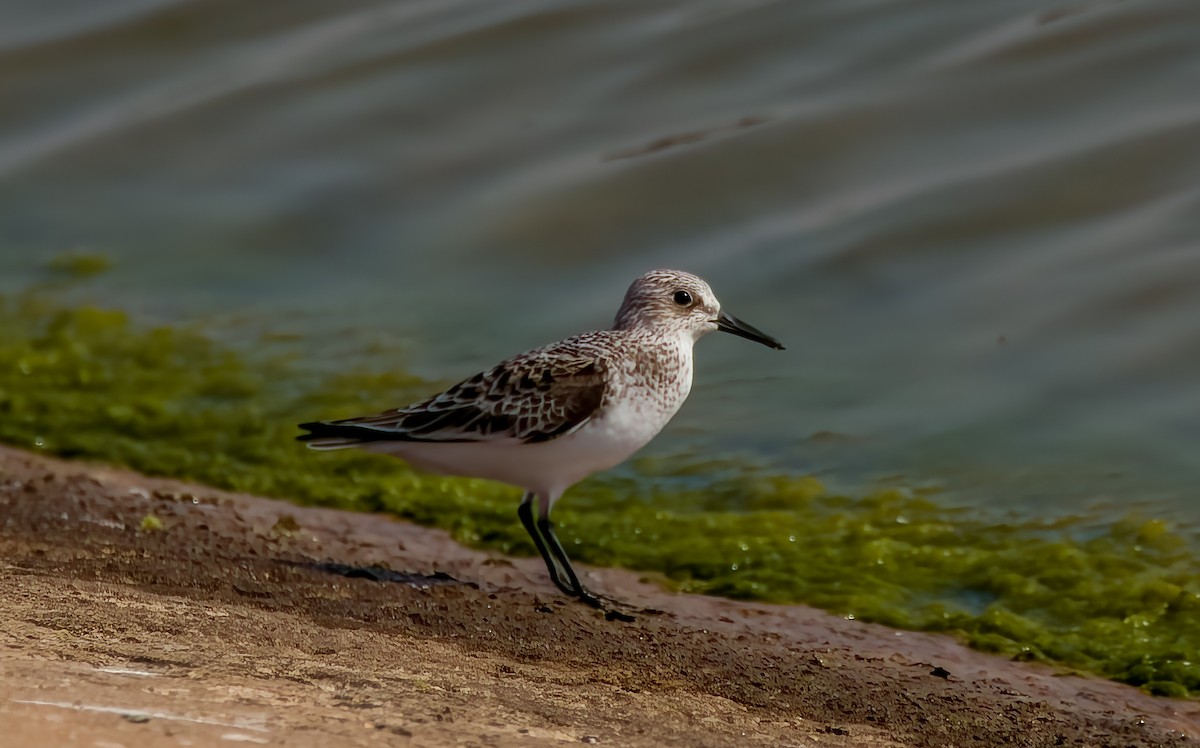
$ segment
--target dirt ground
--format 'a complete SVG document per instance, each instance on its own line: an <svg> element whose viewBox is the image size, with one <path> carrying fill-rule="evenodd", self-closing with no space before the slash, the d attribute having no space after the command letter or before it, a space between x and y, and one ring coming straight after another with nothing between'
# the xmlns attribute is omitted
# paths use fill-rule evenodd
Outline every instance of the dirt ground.
<svg viewBox="0 0 1200 748"><path fill-rule="evenodd" d="M462 548L442 533L382 517L308 508L0 448L0 743L6 746L200 746L239 743L298 746L480 746L584 744L646 746L1200 746L1200 702L1154 698L1126 686L972 652L946 637L891 630L797 606L756 605L666 592L623 570L585 569L589 587L632 604L632 623L558 597L536 558L512 559ZM149 513L161 519L161 529L142 527Z"/></svg>

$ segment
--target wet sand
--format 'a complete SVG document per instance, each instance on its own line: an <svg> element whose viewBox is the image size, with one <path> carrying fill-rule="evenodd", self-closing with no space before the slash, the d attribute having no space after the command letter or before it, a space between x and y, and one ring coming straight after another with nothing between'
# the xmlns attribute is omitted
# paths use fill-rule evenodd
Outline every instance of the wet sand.
<svg viewBox="0 0 1200 748"><path fill-rule="evenodd" d="M559 597L537 558L510 558L463 548L445 534L385 517L310 508L0 448L0 729L5 745L99 746L305 745L551 745L576 743L625 746L1200 746L1200 702L1155 698L1123 685L967 650L948 637L897 631L798 606L749 604L664 591L629 571L584 568L587 585L630 604L631 623Z"/></svg>

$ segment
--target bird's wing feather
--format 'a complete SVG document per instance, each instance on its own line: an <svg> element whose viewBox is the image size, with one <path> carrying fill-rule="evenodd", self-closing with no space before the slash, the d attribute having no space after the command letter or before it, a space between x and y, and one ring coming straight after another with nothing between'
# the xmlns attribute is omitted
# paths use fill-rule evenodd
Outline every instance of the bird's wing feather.
<svg viewBox="0 0 1200 748"><path fill-rule="evenodd" d="M312 433L301 436L301 440L345 439L354 442L378 441L465 442L512 440L523 442L548 441L576 430L593 417L603 401L607 382L601 358L585 355L565 357L540 355L536 351L509 360L476 375L423 402L371 416L300 425Z"/></svg>

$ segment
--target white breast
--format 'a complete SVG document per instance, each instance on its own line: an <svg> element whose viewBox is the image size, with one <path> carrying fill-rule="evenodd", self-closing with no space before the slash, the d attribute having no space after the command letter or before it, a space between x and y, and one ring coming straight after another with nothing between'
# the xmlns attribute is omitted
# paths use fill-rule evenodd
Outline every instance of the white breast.
<svg viewBox="0 0 1200 748"><path fill-rule="evenodd" d="M423 469L445 474L477 477L501 481L547 497L552 502L571 486L594 473L611 468L632 456L662 430L686 400L692 384L691 339L682 339L676 344L668 344L669 361L652 366L642 365L632 358L625 360L610 384L611 388L599 413L574 432L546 442L534 443L506 440L470 443L424 443L386 442L366 448L396 455Z"/></svg>
<svg viewBox="0 0 1200 748"><path fill-rule="evenodd" d="M578 434L600 454L605 455L608 463L595 469L607 469L630 457L660 432L680 408L690 392L692 381L692 348L690 339L684 339L669 348L672 359L669 365L652 367L638 365L636 360L629 362L622 377L614 382L613 390L600 415L587 424Z"/></svg>

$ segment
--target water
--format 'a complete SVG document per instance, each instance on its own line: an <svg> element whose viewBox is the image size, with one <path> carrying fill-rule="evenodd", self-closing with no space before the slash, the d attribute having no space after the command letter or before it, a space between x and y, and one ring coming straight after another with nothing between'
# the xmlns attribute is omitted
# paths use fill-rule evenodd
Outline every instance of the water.
<svg viewBox="0 0 1200 748"><path fill-rule="evenodd" d="M708 277L730 311L786 341L782 355L724 336L703 340L693 398L655 450L727 454L852 485L875 481L944 485L958 500L1031 512L1145 513L1200 523L1200 333L1200 7L1192 0L834 2L374 2L257 4L215 0L5 1L0 18L0 290L44 279L47 259L74 247L110 255L115 269L89 287L96 299L154 319L210 319L214 335L239 335L247 318L266 329L304 331L316 365L338 365L382 339L426 375L453 380L519 350L608 322L630 278L653 266L676 266Z"/></svg>

